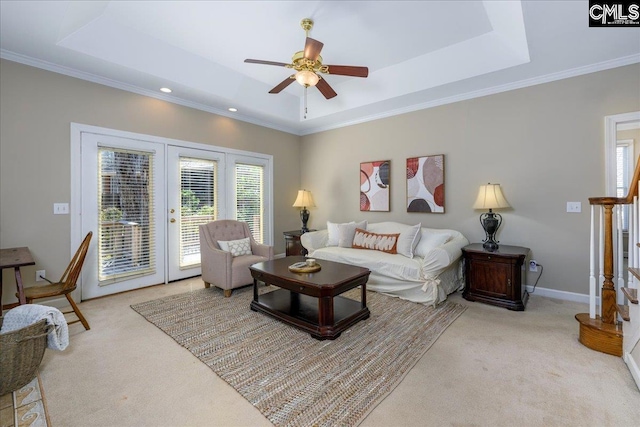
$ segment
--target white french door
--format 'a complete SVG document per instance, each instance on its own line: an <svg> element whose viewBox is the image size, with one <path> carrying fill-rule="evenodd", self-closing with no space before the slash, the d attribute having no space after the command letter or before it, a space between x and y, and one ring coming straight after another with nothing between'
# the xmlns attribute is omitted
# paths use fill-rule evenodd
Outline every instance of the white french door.
<svg viewBox="0 0 640 427"><path fill-rule="evenodd" d="M81 159L82 171L81 189L82 197L82 234L93 232L92 242L82 272L82 298L87 299L152 285L164 282L165 242L164 220L165 193L164 166L164 145L156 143L112 136L84 133L82 137Z"/></svg>
<svg viewBox="0 0 640 427"><path fill-rule="evenodd" d="M272 173L272 156L198 144L83 125L72 124L72 219L72 246L77 245L90 230L94 234L82 273L80 299L88 299L200 275L199 225L217 219L231 218L247 222L256 241L268 244L273 242Z"/></svg>
<svg viewBox="0 0 640 427"><path fill-rule="evenodd" d="M201 275L200 263L199 225L225 217L225 201L223 196L225 187L224 153L169 145L167 154L168 214L168 271L169 281Z"/></svg>

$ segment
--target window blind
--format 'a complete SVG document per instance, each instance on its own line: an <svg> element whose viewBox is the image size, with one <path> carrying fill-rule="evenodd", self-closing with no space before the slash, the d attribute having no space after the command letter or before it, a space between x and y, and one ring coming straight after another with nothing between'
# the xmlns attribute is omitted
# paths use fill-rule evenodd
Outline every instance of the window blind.
<svg viewBox="0 0 640 427"><path fill-rule="evenodd" d="M200 263L199 226L214 220L218 218L217 189L217 162L212 160L181 157L180 162L181 193L180 238L180 268L186 268Z"/></svg>
<svg viewBox="0 0 640 427"><path fill-rule="evenodd" d="M264 239L264 219L263 215L264 209L264 166L236 163L235 169L236 201L236 218L240 221L246 222L256 242L263 243Z"/></svg>
<svg viewBox="0 0 640 427"><path fill-rule="evenodd" d="M140 275L155 273L155 223L153 213L153 153L101 147L98 150L98 205L99 219L98 246L99 284L104 285Z"/></svg>

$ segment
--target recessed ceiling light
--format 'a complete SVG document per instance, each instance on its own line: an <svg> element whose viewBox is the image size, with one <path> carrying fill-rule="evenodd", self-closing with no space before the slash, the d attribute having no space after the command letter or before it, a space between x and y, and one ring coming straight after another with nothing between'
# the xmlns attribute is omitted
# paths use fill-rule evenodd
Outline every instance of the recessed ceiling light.
<svg viewBox="0 0 640 427"><path fill-rule="evenodd" d="M238 111L237 108L231 107L230 107L227 109L231 112L236 112Z"/></svg>
<svg viewBox="0 0 640 427"><path fill-rule="evenodd" d="M162 92L166 93L170 93L173 91L169 88L164 87L160 89Z"/></svg>

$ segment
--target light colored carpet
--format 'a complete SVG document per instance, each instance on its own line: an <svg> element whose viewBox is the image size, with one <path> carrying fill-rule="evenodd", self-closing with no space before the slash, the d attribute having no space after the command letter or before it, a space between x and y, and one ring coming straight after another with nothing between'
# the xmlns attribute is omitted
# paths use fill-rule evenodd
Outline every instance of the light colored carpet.
<svg viewBox="0 0 640 427"><path fill-rule="evenodd" d="M468 302L457 292L448 299L466 305L467 309L438 339L400 383L361 423L361 427L418 426L636 426L640 417L640 394L623 359L589 350L578 342L578 325L573 315L589 310L587 305L532 295L525 312L515 312L485 304ZM267 427L272 425L255 407L182 346L130 308L132 304L203 288L202 280L197 278L83 302L79 307L91 323L91 330L86 332L80 323L70 325L70 345L64 352L46 351L40 371L52 425L69 427L102 426L149 426L157 427L192 426L236 426Z"/></svg>
<svg viewBox="0 0 640 427"><path fill-rule="evenodd" d="M368 291L367 300L371 316L345 331L334 341L318 341L306 333L248 308L254 293L250 287L234 291L232 298L224 298L218 289L204 289L133 305L134 309L186 348L241 394L277 426L354 426L390 392L450 324L464 312L465 306L448 301L435 308L409 302ZM344 296L358 301L360 290L347 291Z"/></svg>

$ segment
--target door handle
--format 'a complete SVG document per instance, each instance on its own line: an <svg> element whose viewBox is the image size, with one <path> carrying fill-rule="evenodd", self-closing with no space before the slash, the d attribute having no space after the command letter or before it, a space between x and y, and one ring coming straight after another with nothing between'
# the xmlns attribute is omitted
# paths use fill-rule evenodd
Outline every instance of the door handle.
<svg viewBox="0 0 640 427"><path fill-rule="evenodd" d="M171 218L170 221L171 223L175 223L176 221L176 219L175 218Z"/></svg>
<svg viewBox="0 0 640 427"><path fill-rule="evenodd" d="M170 213L174 213L175 211L176 210L172 208L171 210L170 208Z"/></svg>

